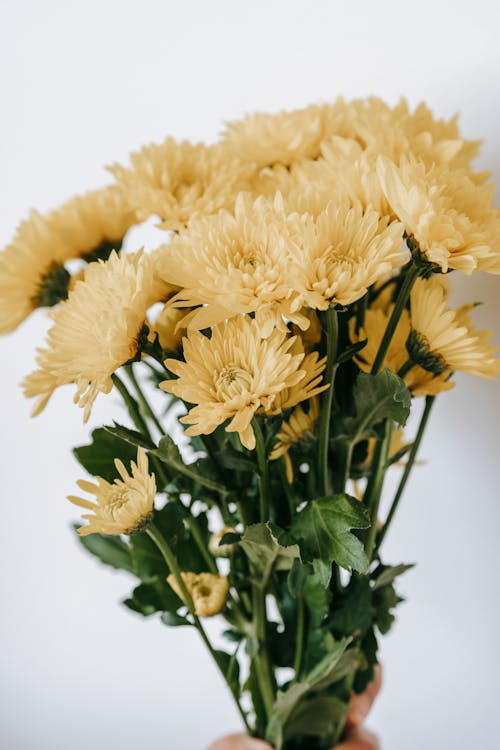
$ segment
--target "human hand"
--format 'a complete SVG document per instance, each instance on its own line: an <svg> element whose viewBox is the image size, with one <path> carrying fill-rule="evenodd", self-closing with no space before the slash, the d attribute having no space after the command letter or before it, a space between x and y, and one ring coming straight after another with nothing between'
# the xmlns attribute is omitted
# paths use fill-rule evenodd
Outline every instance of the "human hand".
<svg viewBox="0 0 500 750"><path fill-rule="evenodd" d="M375 678L368 686L365 692L359 695L353 694L350 701L349 713L347 719L347 729L345 741L336 746L335 750L379 750L378 740L372 733L360 726L368 714L381 686L381 669L377 666ZM262 740L251 738L245 735L232 735L223 738L211 745L207 750L272 750L271 746Z"/></svg>

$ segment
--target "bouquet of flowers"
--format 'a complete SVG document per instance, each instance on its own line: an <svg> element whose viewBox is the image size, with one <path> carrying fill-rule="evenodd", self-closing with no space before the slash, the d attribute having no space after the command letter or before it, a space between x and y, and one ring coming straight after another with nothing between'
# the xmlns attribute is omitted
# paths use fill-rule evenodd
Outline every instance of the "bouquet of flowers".
<svg viewBox="0 0 500 750"><path fill-rule="evenodd" d="M372 98L321 105L273 115L256 114L227 126L219 142L208 146L170 139L132 154L128 166L112 165L113 185L73 199L44 216L33 211L0 255L0 331L11 332L35 309L50 307L51 328L22 387L40 413L56 388L69 383L87 421L97 395L118 392L129 417L93 430L90 443L73 451L92 481L83 478L70 501L85 511L78 535L87 551L133 578L133 591L123 604L146 618L157 613L166 627L192 627L203 640L229 688L248 734L268 740L277 750L326 749L343 737L350 695L362 692L374 677L380 635L389 632L398 602L397 578L412 566L383 559L383 546L416 459L436 396L452 388L457 370L492 379L500 370L488 333L474 329L472 304L448 308L448 273L500 272L500 212L492 207L492 183L470 166L480 142L462 139L455 119L438 121L423 103L412 112L404 100L394 107ZM121 249L129 228L150 219L159 225L162 238L154 251ZM400 472L398 488L382 519L379 512L387 472ZM226 648L213 647L203 621L217 614L223 624ZM420 415L415 435L402 432L413 407Z"/></svg>

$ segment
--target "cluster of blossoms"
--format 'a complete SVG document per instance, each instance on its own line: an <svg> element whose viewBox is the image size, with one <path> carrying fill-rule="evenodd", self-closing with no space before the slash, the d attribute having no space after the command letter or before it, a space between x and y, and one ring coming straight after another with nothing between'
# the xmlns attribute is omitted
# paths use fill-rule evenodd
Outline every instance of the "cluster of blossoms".
<svg viewBox="0 0 500 750"><path fill-rule="evenodd" d="M237 434L239 450L247 456L256 449L262 461L261 423L275 425L265 460L283 460L284 477L291 486L300 463L300 444L319 438L319 452L329 455L328 426L333 402L342 407L334 377L338 364L349 362L352 375L388 370L403 380L412 396L431 398L453 387L452 374L461 371L489 379L500 372L488 332L475 330L471 317L474 304L449 309L447 273L500 272L500 212L492 206L493 185L470 165L480 144L461 137L456 120L437 120L423 103L412 112L404 100L392 108L377 98L312 106L292 112L253 115L227 125L218 143L209 146L170 139L132 153L129 164L109 167L116 181L108 187L75 198L44 216L33 211L0 255L0 333L12 331L37 308L50 308L51 329L36 358L37 369L24 380L25 395L36 399L34 413L42 411L56 388L69 383L77 387L73 398L88 418L97 395L117 388L131 406L118 371L140 361L148 363L165 398L183 402L186 435L205 438L220 429ZM157 492L157 454L149 458L141 446L129 476L122 461L115 463L120 478L79 483L97 502L71 496L69 500L89 511L80 533L133 534L149 528ZM169 585L195 618L219 613L230 595L228 582L215 566L204 572L181 571L167 550ZM124 237L132 226L152 218L163 232L164 240L152 253L122 251ZM376 438L370 433L365 465L371 461ZM389 449L388 458L401 452L401 437L397 431L398 445Z"/></svg>

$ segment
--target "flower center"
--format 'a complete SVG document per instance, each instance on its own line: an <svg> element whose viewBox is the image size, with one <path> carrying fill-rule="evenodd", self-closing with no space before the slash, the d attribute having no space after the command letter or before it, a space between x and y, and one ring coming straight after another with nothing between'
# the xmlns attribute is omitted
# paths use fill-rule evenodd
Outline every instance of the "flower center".
<svg viewBox="0 0 500 750"><path fill-rule="evenodd" d="M234 364L230 363L219 372L214 381L215 388L218 396L223 400L231 399L248 392L252 382L252 376L246 371Z"/></svg>
<svg viewBox="0 0 500 750"><path fill-rule="evenodd" d="M115 486L106 504L106 508L112 519L116 521L116 517L123 506L127 504L129 498L128 495L128 491L127 487Z"/></svg>

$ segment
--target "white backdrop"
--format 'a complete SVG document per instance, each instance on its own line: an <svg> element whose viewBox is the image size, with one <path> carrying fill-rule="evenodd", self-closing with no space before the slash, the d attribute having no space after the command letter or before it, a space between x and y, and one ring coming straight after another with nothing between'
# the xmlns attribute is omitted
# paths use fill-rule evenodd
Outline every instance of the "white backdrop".
<svg viewBox="0 0 500 750"><path fill-rule="evenodd" d="M499 6L495 0L467 1L294 2L290 0L143 2L0 0L0 247L7 243L30 206L44 211L73 194L105 183L102 165L126 158L127 151L168 134L199 140L214 138L223 121L256 109L273 110L344 96L377 94L394 103L403 92L414 105L424 98L441 117L460 110L464 134L486 138L480 162L500 179ZM78 547L68 526L76 514L65 498L81 474L68 449L87 440L88 431L69 391L59 392L45 413L34 422L16 384L33 366L33 350L45 333L45 320L40 315L0 342L1 383L0 668L0 747L4 750L129 750L153 746L161 750L203 750L216 735L239 726L232 704L194 633L167 629L155 620L145 621L117 605L130 586L125 577L101 568ZM402 587L409 600L401 609L397 627L384 644L385 688L371 719L385 750L497 749L498 636L500 621L498 582L500 511L498 500L498 445L500 437L500 384L463 377L454 391L441 397L421 455L427 462L417 471L385 551L391 562L418 560L419 566L405 577ZM465 282L456 277L456 300L481 299L488 304L476 311L478 325L497 328L496 343L500 342L500 279L477 275ZM96 425L117 415L113 397L99 397L91 422Z"/></svg>

